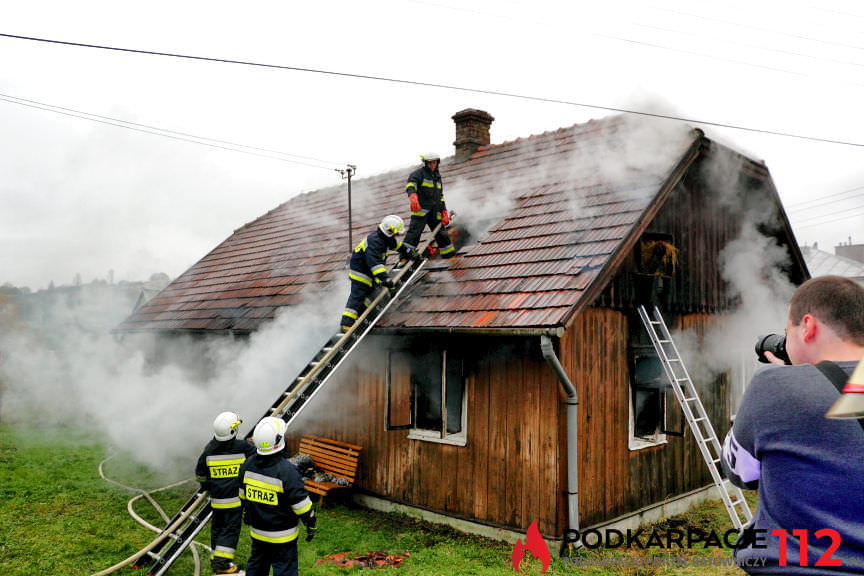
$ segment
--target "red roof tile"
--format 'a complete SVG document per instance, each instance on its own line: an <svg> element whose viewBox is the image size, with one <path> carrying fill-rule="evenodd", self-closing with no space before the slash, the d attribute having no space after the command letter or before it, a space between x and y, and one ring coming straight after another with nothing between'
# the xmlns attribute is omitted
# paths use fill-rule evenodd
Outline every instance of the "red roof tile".
<svg viewBox="0 0 864 576"><path fill-rule="evenodd" d="M378 325L410 329L487 329L553 327L560 325L651 203L696 136L687 129L652 136L650 123L618 116L481 148L469 161L457 164L446 158L441 162L448 206L458 212L456 221L475 236L474 243L462 248L453 260L432 260L410 290L411 297L399 300ZM347 200L344 186L301 194L242 227L122 323L117 330L255 330L279 310L327 288L329 282L347 282ZM353 238L356 243L388 212L408 217L404 186L411 167L352 182ZM485 222L486 232L473 229Z"/></svg>

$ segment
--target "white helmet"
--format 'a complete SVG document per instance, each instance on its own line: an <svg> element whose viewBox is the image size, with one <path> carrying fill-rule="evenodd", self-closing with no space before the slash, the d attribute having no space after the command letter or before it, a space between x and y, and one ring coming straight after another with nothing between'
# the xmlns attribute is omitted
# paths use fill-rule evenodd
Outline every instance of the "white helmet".
<svg viewBox="0 0 864 576"><path fill-rule="evenodd" d="M236 437L238 432L238 428L242 421L237 413L228 411L219 414L215 419L213 423L214 435L215 439L219 441L225 441L230 440Z"/></svg>
<svg viewBox="0 0 864 576"><path fill-rule="evenodd" d="M258 454L263 455L270 455L275 454L284 449L285 445L284 435L286 430L287 425L282 419L274 417L264 417L256 426L253 433L252 438Z"/></svg>
<svg viewBox="0 0 864 576"><path fill-rule="evenodd" d="M438 153L434 152L426 152L428 153L421 154L421 160L424 162L436 160L440 161L440 157Z"/></svg>
<svg viewBox="0 0 864 576"><path fill-rule="evenodd" d="M402 218L397 215L388 215L382 219L379 228L386 236L391 237L402 233L404 226Z"/></svg>

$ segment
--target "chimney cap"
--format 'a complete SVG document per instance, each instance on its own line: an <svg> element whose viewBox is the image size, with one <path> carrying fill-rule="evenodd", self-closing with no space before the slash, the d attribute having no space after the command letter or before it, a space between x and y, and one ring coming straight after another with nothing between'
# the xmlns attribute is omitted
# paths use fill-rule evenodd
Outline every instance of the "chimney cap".
<svg viewBox="0 0 864 576"><path fill-rule="evenodd" d="M478 120L490 123L495 119L487 112L482 110L470 108L466 108L456 113L450 118L456 122L468 120Z"/></svg>

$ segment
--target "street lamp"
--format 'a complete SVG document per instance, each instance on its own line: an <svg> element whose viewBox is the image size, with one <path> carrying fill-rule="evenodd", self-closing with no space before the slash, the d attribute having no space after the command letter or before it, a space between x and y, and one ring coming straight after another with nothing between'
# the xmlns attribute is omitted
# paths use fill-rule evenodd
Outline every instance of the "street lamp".
<svg viewBox="0 0 864 576"><path fill-rule="evenodd" d="M348 196L348 239L349 245L348 256L349 262L354 247L352 233L352 205L351 182L352 177L357 169L356 165L352 165L348 164L345 169L337 169L336 171L340 173L344 179L347 179L348 187L347 186Z"/></svg>

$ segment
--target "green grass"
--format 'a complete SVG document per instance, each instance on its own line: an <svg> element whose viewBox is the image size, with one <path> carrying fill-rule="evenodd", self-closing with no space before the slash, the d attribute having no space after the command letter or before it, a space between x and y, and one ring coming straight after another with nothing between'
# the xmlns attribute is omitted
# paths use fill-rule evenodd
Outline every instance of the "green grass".
<svg viewBox="0 0 864 576"><path fill-rule="evenodd" d="M135 553L155 536L137 523L126 512L126 503L136 494L102 480L97 467L111 452L95 435L82 430L49 428L24 431L0 423L0 572L3 576L88 575L109 567ZM328 505L319 512L319 531L313 543L300 542L300 572L304 575L356 574L370 572L359 568L343 569L328 563L317 565L315 561L330 553L345 552L354 555L374 551L410 554L401 566L382 569L389 573L412 576L517 574L510 568L512 545L467 535L402 515L385 514L345 505ZM635 576L661 574L742 574L737 568L669 567L574 568L562 565L556 550L552 550L552 562L546 574L625 574ZM730 524L721 503L709 502L682 515L664 521L648 528L726 532ZM105 475L124 484L150 490L170 483L176 479L162 477L134 463L127 455L119 454L104 465ZM639 557L730 557L727 549L707 548L672 550L615 549L581 550L578 554L581 558ZM191 483L153 495L171 516L196 488ZM144 499L136 501L135 511L155 525L164 523ZM540 562L529 555L523 560L519 574L541 574ZM172 574L191 574L193 565L189 552L171 569ZM241 563L249 556L248 528L244 527L237 556ZM210 574L206 553L202 550L203 574ZM206 527L197 540L209 544L209 531ZM128 567L115 574L144 576Z"/></svg>

